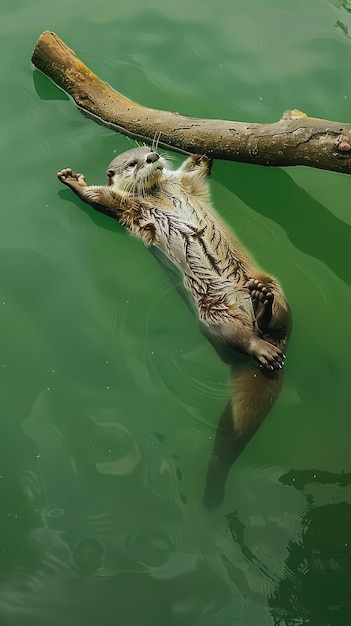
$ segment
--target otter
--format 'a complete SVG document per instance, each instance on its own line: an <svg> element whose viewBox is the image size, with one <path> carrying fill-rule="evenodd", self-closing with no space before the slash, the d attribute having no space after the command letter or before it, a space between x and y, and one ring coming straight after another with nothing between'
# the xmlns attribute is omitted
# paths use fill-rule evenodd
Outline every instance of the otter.
<svg viewBox="0 0 351 626"><path fill-rule="evenodd" d="M259 427L278 396L283 385L283 372L290 329L290 310L278 281L273 277L262 272L245 249L219 218L211 204L209 184L212 162L206 155L192 155L176 170L170 170L166 156L145 145L129 150L113 159L107 170L107 183L104 187L87 185L84 175L67 168L58 172L58 179L67 186L83 201L99 211L111 216L153 250L181 272L183 287L199 319L201 329L223 360L230 365L231 393L229 402L219 421L206 479L205 503L208 508L218 506L223 499L226 479L230 468Z"/></svg>

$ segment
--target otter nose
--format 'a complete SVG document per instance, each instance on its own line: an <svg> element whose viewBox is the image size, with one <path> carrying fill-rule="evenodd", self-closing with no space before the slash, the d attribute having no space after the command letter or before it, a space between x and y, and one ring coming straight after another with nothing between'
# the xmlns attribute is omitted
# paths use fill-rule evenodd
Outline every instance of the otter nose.
<svg viewBox="0 0 351 626"><path fill-rule="evenodd" d="M156 152L150 152L146 157L146 162L149 163L153 163L157 161L160 157L159 156Z"/></svg>

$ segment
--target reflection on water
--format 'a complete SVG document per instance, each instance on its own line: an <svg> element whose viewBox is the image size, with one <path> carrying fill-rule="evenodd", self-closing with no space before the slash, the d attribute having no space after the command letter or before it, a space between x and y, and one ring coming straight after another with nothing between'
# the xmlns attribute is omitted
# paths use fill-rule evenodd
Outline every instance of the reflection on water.
<svg viewBox="0 0 351 626"><path fill-rule="evenodd" d="M104 559L105 549L101 541L94 538L85 538L78 541L73 547L72 558L75 565L79 573L83 576L90 576L94 574L102 567Z"/></svg>
<svg viewBox="0 0 351 626"><path fill-rule="evenodd" d="M7 544L4 550L8 566L8 575L0 581L0 617L5 623L45 625L55 611L72 626L77 615L86 615L89 624L109 615L113 607L128 614L130 624L137 625L141 609L147 611L146 624L195 620L200 611L205 624L212 624L214 619L230 620L233 614L240 615L244 623L286 625L304 623L329 624L346 623L350 554L351 495L349 478L312 469L307 472L282 473L276 468L239 476L245 495L238 510L233 510L224 517L217 513L206 517L198 507L175 500L176 482L167 483L174 496L168 499L155 492L156 473L149 484L146 480L136 502L120 491L119 484L126 477L108 475L97 477L98 493L88 500L81 497L88 485L84 470L80 470L77 483L65 481L65 507L52 508L48 503L48 494L53 492L51 473L56 470L47 459L44 465L39 464L36 472L25 472L20 479L28 510L21 509L23 541L19 553L15 544ZM165 457L159 466L161 474L173 465ZM27 515L31 511L41 512L42 524ZM73 502L78 499L73 516ZM146 474L150 476L150 469L145 466ZM142 515L147 510L148 518Z"/></svg>
<svg viewBox="0 0 351 626"><path fill-rule="evenodd" d="M314 470L300 472L290 472L288 476L282 476L281 480L310 493L307 497L309 504L300 517L301 531L298 540L289 540L288 553L283 576L269 602L276 626L283 624L315 623L320 624L346 624L349 618L349 582L351 574L351 484L350 475L338 474ZM318 505L315 500L324 493L319 485L329 485L332 503L324 505ZM337 501L338 485L346 489L345 501ZM311 490L311 483L316 486Z"/></svg>
<svg viewBox="0 0 351 626"><path fill-rule="evenodd" d="M338 219L321 204L312 198L292 180L288 173L281 169L270 169L258 168L255 172L255 185L251 185L245 171L241 175L237 175L229 186L238 197L255 210L273 220L277 219L292 243L301 251L320 260L328 266L334 273L348 284L350 283L349 269L345 261L348 253L351 227ZM243 167L237 164L238 174ZM335 246L330 244L337 241L339 245ZM303 256L300 262L305 262ZM228 219L232 218L229 212Z"/></svg>

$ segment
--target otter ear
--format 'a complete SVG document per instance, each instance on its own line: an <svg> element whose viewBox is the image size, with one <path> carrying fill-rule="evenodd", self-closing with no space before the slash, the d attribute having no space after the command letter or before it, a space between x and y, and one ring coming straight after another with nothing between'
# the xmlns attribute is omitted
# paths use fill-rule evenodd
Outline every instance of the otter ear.
<svg viewBox="0 0 351 626"><path fill-rule="evenodd" d="M112 180L114 176L115 173L114 170L110 169L108 170L107 171L107 184L108 186L112 185Z"/></svg>

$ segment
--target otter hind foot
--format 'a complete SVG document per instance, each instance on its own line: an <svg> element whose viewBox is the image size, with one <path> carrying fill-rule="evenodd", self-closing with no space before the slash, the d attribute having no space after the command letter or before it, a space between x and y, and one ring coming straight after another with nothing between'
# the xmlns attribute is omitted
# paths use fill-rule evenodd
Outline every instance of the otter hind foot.
<svg viewBox="0 0 351 626"><path fill-rule="evenodd" d="M252 340L251 347L251 355L259 364L262 368L269 370L278 370L284 368L285 359L285 355L278 347L271 343L257 337Z"/></svg>
<svg viewBox="0 0 351 626"><path fill-rule="evenodd" d="M257 324L261 331L266 331L271 320L272 314L272 309L274 298L274 294L262 283L256 279L251 279L245 284L250 293L252 303Z"/></svg>

